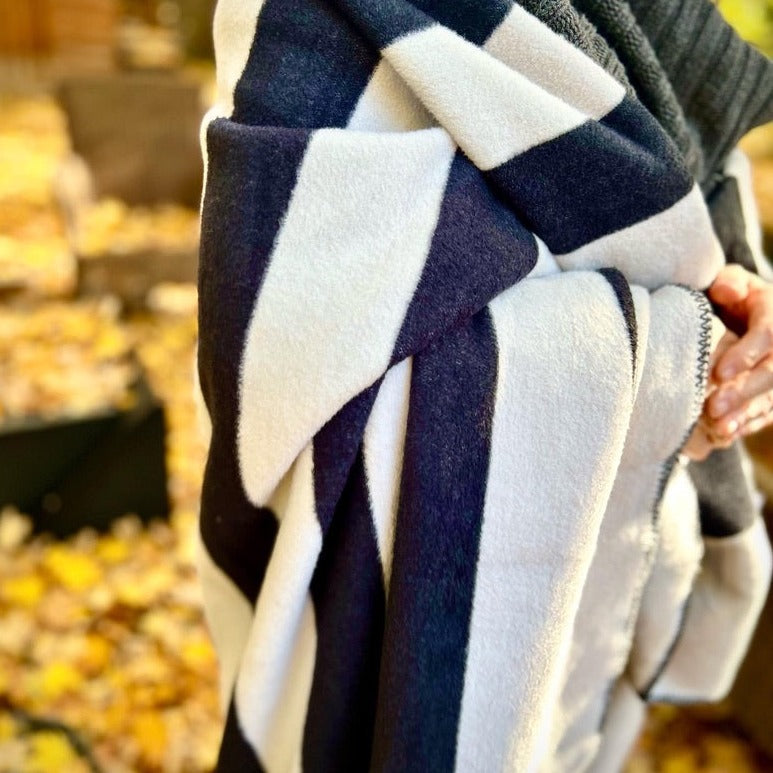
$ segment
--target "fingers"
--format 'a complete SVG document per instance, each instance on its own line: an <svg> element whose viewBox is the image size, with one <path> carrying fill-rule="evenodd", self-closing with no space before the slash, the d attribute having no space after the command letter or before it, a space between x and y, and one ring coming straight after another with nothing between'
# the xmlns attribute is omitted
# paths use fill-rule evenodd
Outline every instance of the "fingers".
<svg viewBox="0 0 773 773"><path fill-rule="evenodd" d="M705 458L706 448L726 447L739 437L751 434L773 423L773 286L739 266L731 265L723 268L709 290L709 297L719 308L724 322L742 333L740 337L729 332L722 337L710 359L710 381L702 415L684 451L690 458Z"/></svg>
<svg viewBox="0 0 773 773"><path fill-rule="evenodd" d="M756 433L772 425L773 425L773 409L769 408L768 407L767 412L763 412L749 419L746 424L741 427L740 432L740 436L748 436Z"/></svg>
<svg viewBox="0 0 773 773"><path fill-rule="evenodd" d="M755 369L742 373L730 382L721 384L708 397L705 404L702 419L709 437L721 440L730 440L751 434L773 423L773 354L769 354Z"/></svg>
<svg viewBox="0 0 773 773"><path fill-rule="evenodd" d="M709 376L711 381L717 384L721 383L717 373L717 365L726 352L740 340L739 336L728 329L722 336L710 356L709 363Z"/></svg>
<svg viewBox="0 0 773 773"><path fill-rule="evenodd" d="M726 415L735 414L742 410L746 404L760 396L773 391L773 354L768 354L755 368L743 372L729 382L723 382L712 392L707 401L707 413L711 419L716 420Z"/></svg>
<svg viewBox="0 0 773 773"><path fill-rule="evenodd" d="M733 378L738 374L754 368L773 351L773 314L770 319L761 320L759 324L752 325L745 335L731 346L727 347L718 360L714 370L715 379L722 381L727 381Z"/></svg>
<svg viewBox="0 0 773 773"><path fill-rule="evenodd" d="M739 436L747 436L767 427L773 423L773 392L768 392L755 398L747 403L743 411L738 417L739 426L738 433Z"/></svg>
<svg viewBox="0 0 773 773"><path fill-rule="evenodd" d="M713 451L715 446L702 423L698 422L695 426L687 442L682 450L683 454L693 461L701 461L707 457Z"/></svg>
<svg viewBox="0 0 773 773"><path fill-rule="evenodd" d="M749 295L750 285L755 276L738 265L731 264L723 267L718 274L715 280L709 289L708 293L711 300L718 305L731 307L740 304Z"/></svg>
<svg viewBox="0 0 773 773"><path fill-rule="evenodd" d="M724 415L720 418L715 420L709 420L707 424L711 433L721 438L730 438L748 435L773 423L773 391L768 391L749 400L739 409Z"/></svg>
<svg viewBox="0 0 773 773"><path fill-rule="evenodd" d="M744 302L746 309L747 331L735 344L725 349L717 362L714 372L719 380L726 381L733 378L738 374L754 368L773 352L773 288L766 286L751 293Z"/></svg>

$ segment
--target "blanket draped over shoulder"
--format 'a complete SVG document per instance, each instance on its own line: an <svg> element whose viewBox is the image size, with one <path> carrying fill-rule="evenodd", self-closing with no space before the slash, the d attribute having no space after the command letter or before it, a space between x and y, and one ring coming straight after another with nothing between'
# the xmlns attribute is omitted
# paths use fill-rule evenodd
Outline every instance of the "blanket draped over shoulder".
<svg viewBox="0 0 773 773"><path fill-rule="evenodd" d="M206 178L202 209L199 380L212 430L202 498L200 562L208 619L220 660L225 724L219 771L447 771L616 770L634 737L646 700L716 698L728 690L766 592L771 560L760 521L721 539L700 539L695 500L679 452L701 410L714 323L703 293L724 260L702 196L671 141L650 113L607 72L521 7L503 0L220 0L215 17L219 99L203 125Z"/></svg>

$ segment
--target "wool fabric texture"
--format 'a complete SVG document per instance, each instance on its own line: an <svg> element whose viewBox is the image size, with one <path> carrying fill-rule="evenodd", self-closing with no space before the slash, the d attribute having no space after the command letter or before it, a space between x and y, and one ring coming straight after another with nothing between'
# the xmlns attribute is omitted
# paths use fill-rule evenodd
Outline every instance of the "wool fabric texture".
<svg viewBox="0 0 773 773"><path fill-rule="evenodd" d="M674 91L674 86L645 32L641 27L633 11L626 0L573 0L573 5L587 17L620 59L638 97L648 108L675 142L691 174L701 181L704 169L704 157L697 132L691 129ZM675 77L684 78L682 71L676 71Z"/></svg>
<svg viewBox="0 0 773 773"><path fill-rule="evenodd" d="M763 54L741 39L722 17L717 8L706 0L652 0L629 0L629 4L639 26L650 42L660 64L670 82L694 140L702 155L702 165L696 176L707 192L711 192L713 174L721 171L727 157L738 141L749 129L773 120L773 63ZM616 4L619 0L580 0L601 7L607 4Z"/></svg>
<svg viewBox="0 0 773 773"><path fill-rule="evenodd" d="M770 550L758 515L701 537L697 498L679 454L704 401L709 350L720 331L703 294L725 259L704 199L675 145L650 112L596 61L521 6L502 1L378 0L220 0L214 19L219 95L201 131L207 173L202 204L198 377L211 435L201 504L199 564L209 624L220 659L225 726L218 771L616 771L635 735L648 699L716 699L728 689L763 601L770 575Z"/></svg>

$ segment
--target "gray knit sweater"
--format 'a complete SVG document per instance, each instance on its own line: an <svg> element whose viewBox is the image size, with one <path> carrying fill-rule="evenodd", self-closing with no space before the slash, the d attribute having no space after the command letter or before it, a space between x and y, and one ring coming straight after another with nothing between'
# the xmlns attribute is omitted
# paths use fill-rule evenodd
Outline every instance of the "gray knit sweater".
<svg viewBox="0 0 773 773"><path fill-rule="evenodd" d="M679 147L692 172L706 193L710 193L728 153L749 129L773 119L773 62L738 36L708 0L574 0L573 5L589 18L620 59L639 97L660 121Z"/></svg>

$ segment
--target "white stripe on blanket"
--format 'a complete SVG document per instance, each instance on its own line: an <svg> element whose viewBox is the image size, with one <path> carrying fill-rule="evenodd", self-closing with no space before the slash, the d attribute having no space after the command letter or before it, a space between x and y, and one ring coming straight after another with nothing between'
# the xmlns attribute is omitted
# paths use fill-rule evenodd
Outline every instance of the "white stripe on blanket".
<svg viewBox="0 0 773 773"><path fill-rule="evenodd" d="M545 751L552 710L558 696L564 656L568 651L579 598L613 479L616 458L621 451L632 401L631 368L618 368L620 360L630 359L630 344L614 294L600 275L580 273L526 280L491 303L499 354L499 385L494 413L491 456L457 746L457 771L533 770ZM554 363L562 363L562 377L557 379ZM544 480L555 481L546 491ZM563 384L572 384L570 396Z"/></svg>
<svg viewBox="0 0 773 773"><path fill-rule="evenodd" d="M711 227L709 215L701 205L703 200L697 183L688 195L664 212L628 227L602 237L569 253L555 257L564 270L591 269L612 265L622 271L630 281L654 290L668 280L696 288L707 288L724 262L722 249ZM684 244L675 242L671 236L675 232L691 235L691 248L704 257L699 261L684 261ZM641 259L643 243L657 252L660 259L656 262L648 262Z"/></svg>
<svg viewBox="0 0 773 773"><path fill-rule="evenodd" d="M395 523L397 514L400 482L403 465L403 454L408 412L412 358L407 358L389 370L385 376L364 432L363 445L371 508L383 573L385 587L388 591L391 570Z"/></svg>
<svg viewBox="0 0 773 773"><path fill-rule="evenodd" d="M436 25L399 38L383 51L385 57L440 123L450 132L454 139L480 169L487 170L498 166L513 157L579 126L587 119L586 115L540 88L523 75L507 66L441 25Z"/></svg>
<svg viewBox="0 0 773 773"><path fill-rule="evenodd" d="M424 106L413 94L391 65L386 59L382 59L376 67L349 120L348 125L349 130L379 132L412 131L430 127L437 124Z"/></svg>
<svg viewBox="0 0 773 773"><path fill-rule="evenodd" d="M214 563L205 546L199 538L196 554L198 572L202 585L207 624L219 661L219 675L220 703L224 714L227 709L252 623L254 610L228 576Z"/></svg>
<svg viewBox="0 0 773 773"><path fill-rule="evenodd" d="M697 519L698 507L696 493L685 468L681 464L676 467L663 498L659 528L659 538L655 548L653 571L647 582L635 628L632 650L628 665L628 675L634 687L643 691L665 659L682 621L684 606L692 590L703 552L703 544Z"/></svg>
<svg viewBox="0 0 773 773"><path fill-rule="evenodd" d="M721 700L732 686L735 673L752 636L760 610L764 604L771 575L771 552L763 520L759 518L747 530L731 537L721 539L704 537L705 552L698 577L685 611L685 618L675 646L664 669L649 693L650 700L680 701Z"/></svg>
<svg viewBox="0 0 773 773"><path fill-rule="evenodd" d="M455 147L440 128L417 132L383 134L320 130L310 142L247 333L242 366L239 437L239 459L246 493L254 504L263 504L301 448L337 409L376 380L385 371L427 255Z"/></svg>
<svg viewBox="0 0 773 773"><path fill-rule="evenodd" d="M213 22L213 31L214 43L217 56L217 102L216 111L218 115L231 117L234 107L234 92L247 64L261 10L266 0L252 0L248 3L241 0L217 0ZM211 117L204 119L204 126L208 123Z"/></svg>
<svg viewBox="0 0 773 773"><path fill-rule="evenodd" d="M625 95L625 88L584 54L518 5L514 4L508 13L484 44L483 49L514 70L518 71L543 89L590 118L600 119L618 105Z"/></svg>
<svg viewBox="0 0 773 773"><path fill-rule="evenodd" d="M236 708L243 734L269 771L286 771L296 769L299 765L306 706L308 702L314 665L316 642L313 608L308 589L322 542L315 510L312 464L312 447L310 443L297 458L284 484L286 503L275 508L282 517L272 559L265 578L265 587L258 600L249 637L243 646L243 654L235 691Z"/></svg>
<svg viewBox="0 0 773 773"><path fill-rule="evenodd" d="M639 346L642 367L625 447L601 526L597 548L582 592L568 669L553 730L553 747L549 758L567 761L579 759L588 739L599 733L609 694L598 686L610 687L625 668L631 645L634 619L644 583L649 574L654 557L656 533L653 511L662 477L662 459L680 445L679 428L694 422L698 405L685 400L676 387L675 372L683 371L685 362L699 363L699 339L689 336L674 336L680 321L694 306L694 297L679 288L667 287L649 296L640 289L635 295L640 336ZM679 512L680 524L693 533L697 531L697 512L694 506ZM698 384L703 378L696 364L693 378ZM662 429L658 434L647 431L653 425ZM663 539L675 536L669 532Z"/></svg>

